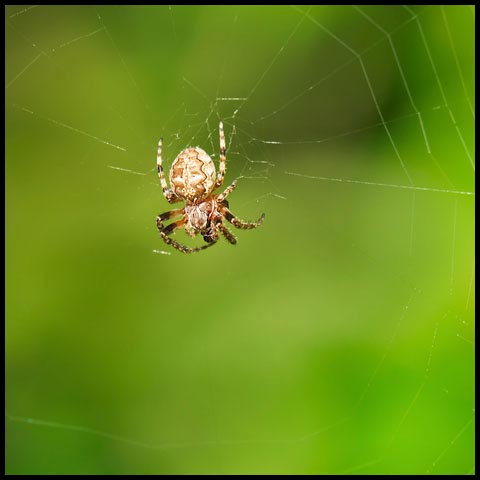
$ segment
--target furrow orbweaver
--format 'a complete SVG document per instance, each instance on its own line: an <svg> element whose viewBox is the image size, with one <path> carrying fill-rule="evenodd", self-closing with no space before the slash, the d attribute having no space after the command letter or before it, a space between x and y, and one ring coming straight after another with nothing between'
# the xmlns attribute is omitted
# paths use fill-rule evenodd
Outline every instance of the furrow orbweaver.
<svg viewBox="0 0 480 480"><path fill-rule="evenodd" d="M190 147L180 152L172 164L169 175L171 188L168 188L162 165L162 139L159 140L157 158L157 169L163 194L170 204L185 201L184 207L166 212L156 217L156 224L161 236L165 242L183 253L193 253L208 248L217 242L220 233L232 244L236 244L236 238L227 228L224 224L225 219L237 228L246 229L252 229L262 224L264 220L264 214L255 222L246 222L237 218L228 208L226 197L236 188L236 180L220 194L212 193L222 185L226 169L225 142L223 123L219 122L220 152L219 172L217 177L214 163L207 153L199 147ZM207 245L192 248L181 244L177 242L169 236L178 228L183 228L191 238L200 233ZM176 217L182 217L164 227L163 222Z"/></svg>

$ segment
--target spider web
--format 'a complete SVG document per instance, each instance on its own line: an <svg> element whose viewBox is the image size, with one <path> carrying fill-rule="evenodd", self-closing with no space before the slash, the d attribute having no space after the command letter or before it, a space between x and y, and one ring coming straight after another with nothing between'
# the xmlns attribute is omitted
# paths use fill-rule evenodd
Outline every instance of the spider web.
<svg viewBox="0 0 480 480"><path fill-rule="evenodd" d="M317 7L108 7L6 6L7 337L6 402L7 473L475 473L474 464L474 97L473 46L475 14L474 6ZM159 242L154 216L170 208L161 194L155 169L156 143L163 136L166 168L184 147L201 146L218 162L218 120L224 121L227 146L226 186L237 177L240 183L230 198L231 211L248 221L266 212L266 223L256 231L239 233L235 249L224 242L197 256L182 256ZM179 231L177 240L197 244Z"/></svg>

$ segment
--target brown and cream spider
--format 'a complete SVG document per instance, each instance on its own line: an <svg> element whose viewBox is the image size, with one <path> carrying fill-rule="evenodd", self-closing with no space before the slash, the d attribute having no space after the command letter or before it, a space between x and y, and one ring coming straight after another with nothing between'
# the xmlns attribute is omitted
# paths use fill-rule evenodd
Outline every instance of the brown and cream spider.
<svg viewBox="0 0 480 480"><path fill-rule="evenodd" d="M172 165L169 174L171 189L167 186L162 164L162 138L158 141L157 168L163 194L168 202L172 204L184 200L185 204L184 208L169 211L157 216L156 221L157 227L164 241L183 253L194 253L209 247L216 243L220 233L232 244L236 244L236 238L227 228L224 224L224 218L237 228L246 229L255 228L263 223L264 214L255 222L245 222L239 219L229 210L226 198L236 187L236 180L219 195L212 192L222 185L226 169L225 142L223 123L219 122L220 154L219 172L217 177L214 163L207 153L199 147L190 147L184 150L177 156ZM207 245L192 248L181 244L169 237L176 229L183 227L189 236L194 237L198 234L202 235ZM180 216L180 219L164 227L163 222Z"/></svg>

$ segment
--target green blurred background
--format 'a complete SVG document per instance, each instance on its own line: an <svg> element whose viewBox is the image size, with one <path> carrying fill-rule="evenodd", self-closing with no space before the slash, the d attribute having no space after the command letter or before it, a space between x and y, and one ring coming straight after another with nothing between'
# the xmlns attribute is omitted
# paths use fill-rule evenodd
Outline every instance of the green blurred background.
<svg viewBox="0 0 480 480"><path fill-rule="evenodd" d="M6 474L365 473L474 473L474 7L349 7L6 6ZM185 256L162 243L155 226L155 215L170 209L161 192L155 170L156 143L163 136L166 168L184 147L198 144L218 160L218 119L225 120L228 165L226 182L241 177L229 203L233 212L249 221L266 212L266 223L254 231L239 231L235 248L224 241L197 255ZM176 240L189 242L181 231Z"/></svg>

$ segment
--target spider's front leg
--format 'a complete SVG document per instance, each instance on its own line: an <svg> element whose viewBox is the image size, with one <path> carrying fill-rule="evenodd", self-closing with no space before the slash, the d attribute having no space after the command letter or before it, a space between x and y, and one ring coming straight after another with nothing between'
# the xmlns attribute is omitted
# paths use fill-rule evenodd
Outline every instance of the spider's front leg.
<svg viewBox="0 0 480 480"><path fill-rule="evenodd" d="M162 160L162 148L163 138L160 138L158 145L157 156L157 171L160 181L162 189L163 194L167 201L172 204L178 202L180 200L171 189L169 189L166 181L163 169Z"/></svg>
<svg viewBox="0 0 480 480"><path fill-rule="evenodd" d="M235 236L223 225L222 221L222 217L218 216L211 224L209 229L203 236L204 241L208 243L212 244L218 241L219 236L219 232L226 238L228 242L232 244L236 244L237 240Z"/></svg>
<svg viewBox="0 0 480 480"><path fill-rule="evenodd" d="M166 226L163 225L163 221L171 219L173 217L184 214L184 209L179 209L163 213L156 218L156 224L162 238L166 244L170 245L178 250L183 253L194 253L200 251L214 244L213 243L200 247L196 247L192 248L181 244L177 242L169 236L178 228L181 228L185 226L185 219L183 218Z"/></svg>
<svg viewBox="0 0 480 480"><path fill-rule="evenodd" d="M177 209L162 213L156 217L156 223L157 227L159 230L163 230L164 228L163 222L171 219L177 216L184 215L184 210L183 208L181 209Z"/></svg>
<svg viewBox="0 0 480 480"><path fill-rule="evenodd" d="M237 228L244 229L251 229L255 228L259 226L263 223L265 216L263 212L261 216L256 222L246 222L236 217L225 205L221 207L220 211L225 218L232 224Z"/></svg>
<svg viewBox="0 0 480 480"><path fill-rule="evenodd" d="M229 231L227 227L225 227L221 221L217 223L217 227L219 230L230 244L235 245L237 242L237 238Z"/></svg>

